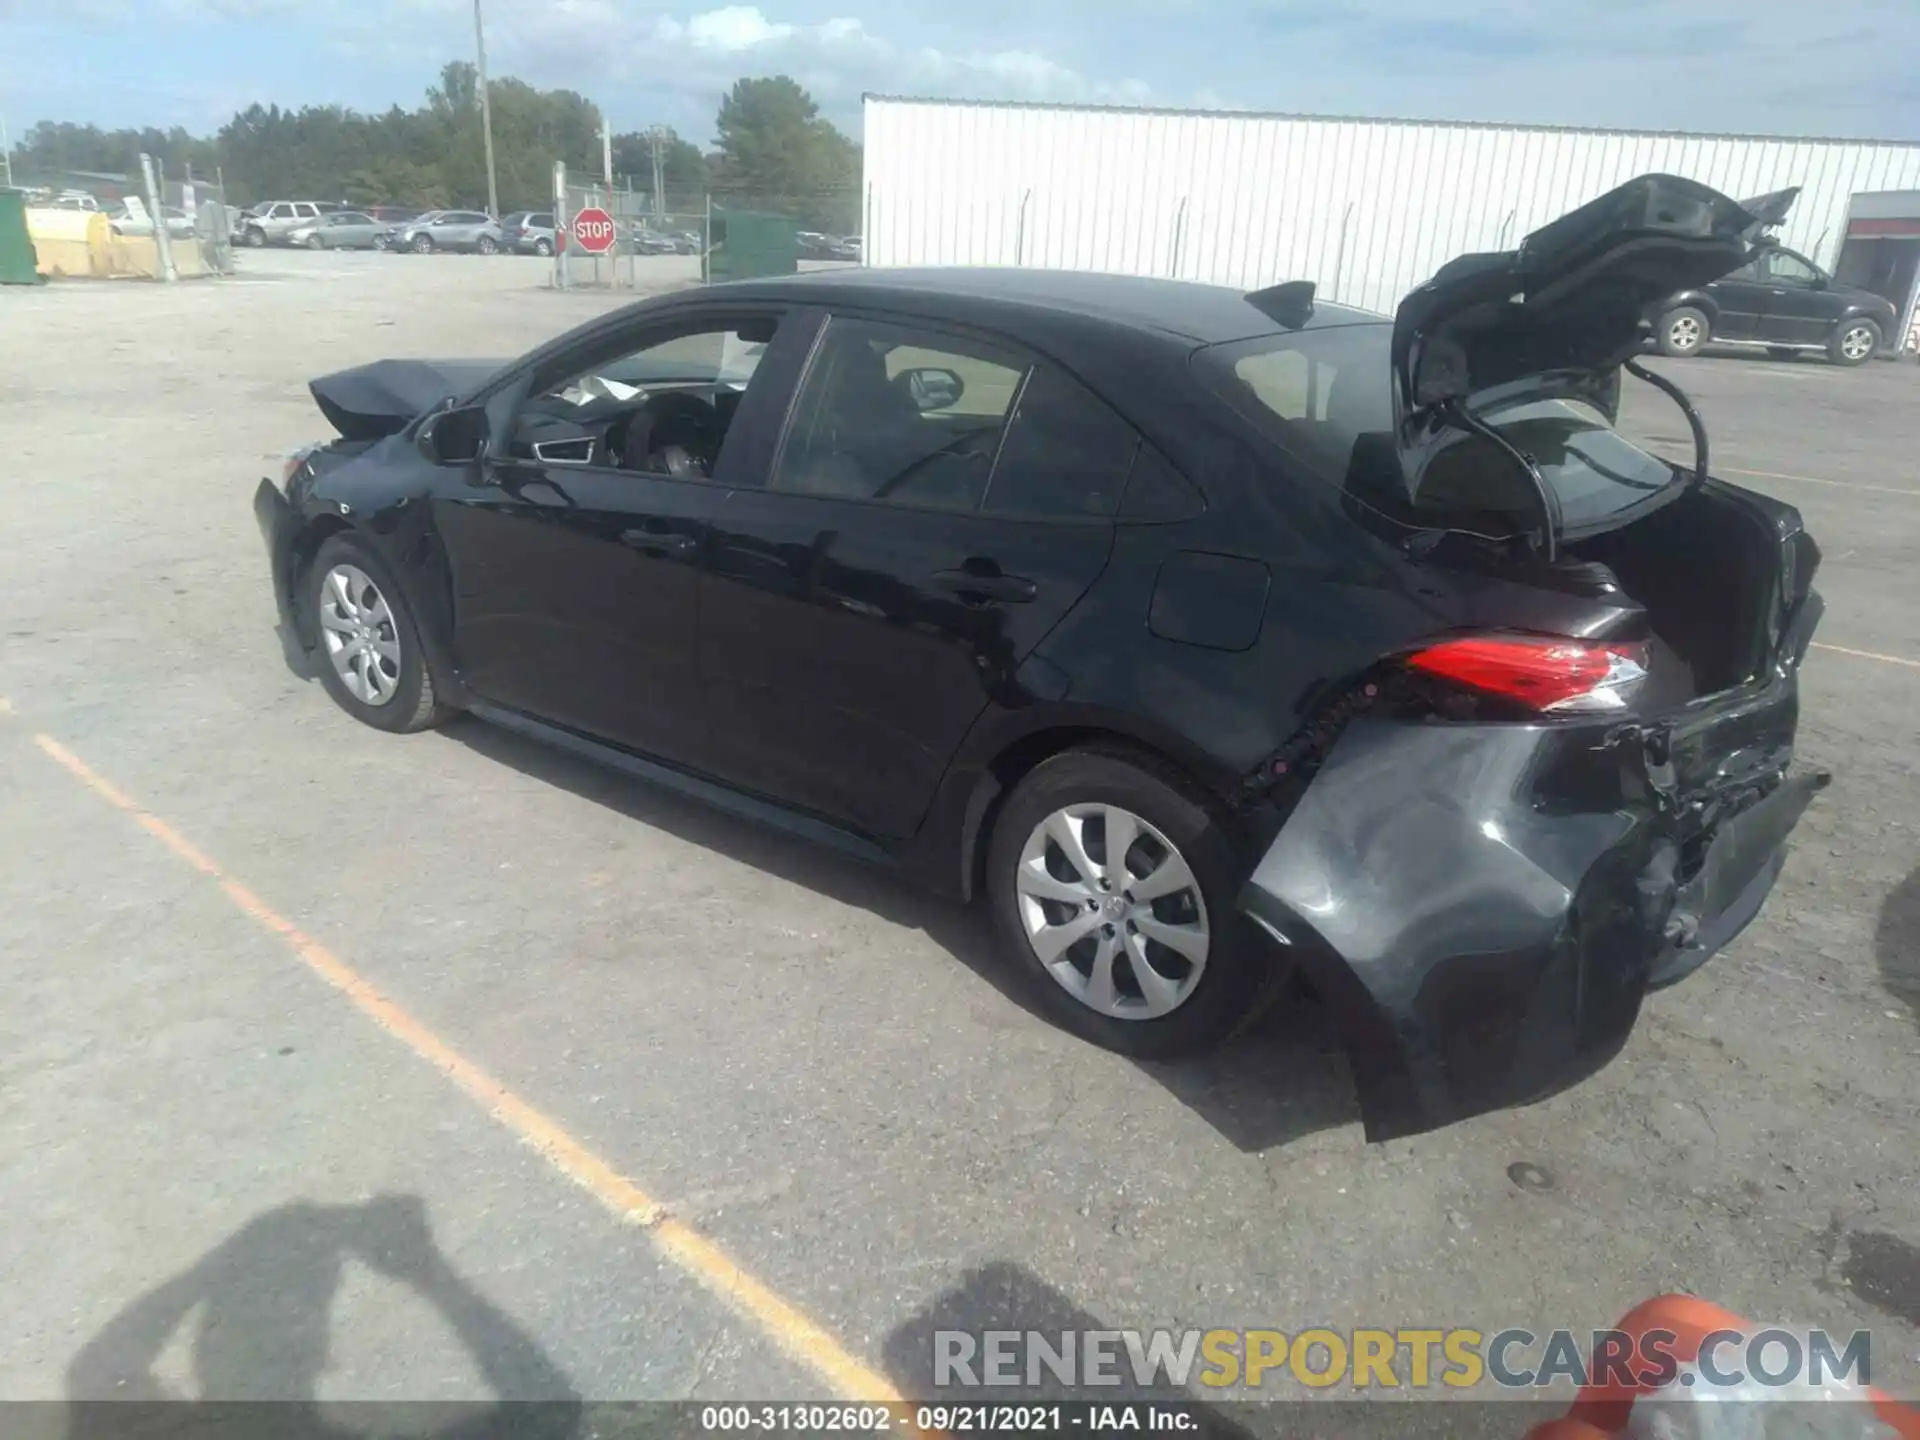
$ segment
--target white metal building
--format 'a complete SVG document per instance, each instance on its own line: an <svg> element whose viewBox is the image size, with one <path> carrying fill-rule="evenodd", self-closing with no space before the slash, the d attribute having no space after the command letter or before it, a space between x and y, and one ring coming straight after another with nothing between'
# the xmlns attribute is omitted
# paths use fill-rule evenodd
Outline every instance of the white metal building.
<svg viewBox="0 0 1920 1440"><path fill-rule="evenodd" d="M1741 199L1798 184L1803 189L1780 239L1831 271L1838 268L1855 194L1920 190L1920 143L1637 132L1480 124L937 101L871 96L865 102L865 251L868 264L1010 264L1165 275L1252 288L1286 279L1313 278L1324 298L1385 313L1443 263L1461 252L1509 248L1529 231L1637 174L1660 170L1694 178ZM1911 311L1911 290L1891 298Z"/></svg>

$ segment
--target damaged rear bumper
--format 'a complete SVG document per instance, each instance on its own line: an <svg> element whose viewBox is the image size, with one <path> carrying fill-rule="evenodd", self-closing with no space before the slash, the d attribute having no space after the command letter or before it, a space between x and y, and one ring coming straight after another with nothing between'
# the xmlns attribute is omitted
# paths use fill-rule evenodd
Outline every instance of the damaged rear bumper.
<svg viewBox="0 0 1920 1440"><path fill-rule="evenodd" d="M1788 837L1825 775L1787 776L1795 703L1793 676L1781 675L1771 704L1748 708L1768 721L1763 769L1744 773L1736 793L1723 788L1705 824L1697 792L1676 795L1633 727L1353 723L1338 740L1244 889L1241 908L1294 956L1345 1032L1369 1141L1392 1139L1550 1096L1601 1069L1626 1043L1646 993L1690 975L1757 915L1783 864Z"/></svg>

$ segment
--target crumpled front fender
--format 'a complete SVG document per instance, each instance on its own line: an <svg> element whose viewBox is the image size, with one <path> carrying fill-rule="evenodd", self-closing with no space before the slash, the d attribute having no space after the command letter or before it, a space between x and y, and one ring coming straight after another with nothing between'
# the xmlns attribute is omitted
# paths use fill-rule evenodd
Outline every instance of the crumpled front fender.
<svg viewBox="0 0 1920 1440"><path fill-rule="evenodd" d="M1241 908L1291 952L1344 1029L1370 1141L1420 1133L1472 1115L1543 1098L1599 1070L1624 1046L1655 969L1670 962L1680 849L1648 780L1644 752L1614 725L1463 725L1360 721L1343 733L1247 883ZM1779 866L1772 853L1757 859L1751 878L1762 898Z"/></svg>

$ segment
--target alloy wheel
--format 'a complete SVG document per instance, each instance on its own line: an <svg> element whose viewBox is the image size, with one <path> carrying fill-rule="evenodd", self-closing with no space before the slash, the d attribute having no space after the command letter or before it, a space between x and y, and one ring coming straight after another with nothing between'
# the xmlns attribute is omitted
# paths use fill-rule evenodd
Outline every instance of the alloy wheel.
<svg viewBox="0 0 1920 1440"><path fill-rule="evenodd" d="M401 671L401 650L392 612L370 575L352 564L338 564L328 571L321 587L318 614L320 632L336 674L351 696L370 707L387 704L397 692Z"/></svg>
<svg viewBox="0 0 1920 1440"><path fill-rule="evenodd" d="M1669 342L1674 349L1686 351L1697 348L1701 341L1701 328L1699 323L1693 316L1679 316L1672 321L1668 332Z"/></svg>
<svg viewBox="0 0 1920 1440"><path fill-rule="evenodd" d="M477 248L482 255L492 255L497 252L498 247L491 237L483 237L478 241Z"/></svg>
<svg viewBox="0 0 1920 1440"><path fill-rule="evenodd" d="M1873 331L1865 325L1856 325L1846 330L1841 338L1840 347L1843 355L1850 360L1863 360L1871 354L1874 348L1875 340Z"/></svg>
<svg viewBox="0 0 1920 1440"><path fill-rule="evenodd" d="M1085 803L1059 808L1033 829L1021 853L1014 884L1021 923L1036 958L1058 984L1096 1013L1121 1020L1151 1020L1170 1014L1190 998L1204 973L1211 940L1206 904L1193 871L1176 847L1155 827L1131 811L1109 804Z"/></svg>

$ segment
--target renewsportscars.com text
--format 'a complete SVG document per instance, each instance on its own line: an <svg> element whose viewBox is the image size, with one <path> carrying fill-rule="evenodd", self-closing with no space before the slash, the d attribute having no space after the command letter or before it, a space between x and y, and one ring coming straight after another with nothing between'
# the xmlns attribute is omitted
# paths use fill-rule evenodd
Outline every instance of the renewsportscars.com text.
<svg viewBox="0 0 1920 1440"><path fill-rule="evenodd" d="M1677 1335L1660 1329L1636 1337L1619 1330L1553 1331L1543 1336L1517 1327L1489 1333L1474 1329L1314 1328L1292 1333L1275 1330L1139 1331L935 1331L933 1379L936 1387L1157 1386L1216 1388L1295 1384L1310 1388L1464 1389L1489 1384L1513 1391L1603 1383L1656 1387L1672 1381L1682 1368ZM1871 1383L1871 1335L1863 1330L1844 1336L1773 1328L1751 1332L1719 1331L1705 1337L1694 1364L1707 1387L1816 1385L1833 1382Z"/></svg>

